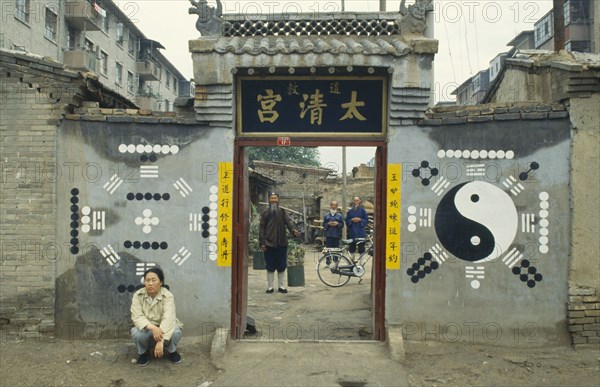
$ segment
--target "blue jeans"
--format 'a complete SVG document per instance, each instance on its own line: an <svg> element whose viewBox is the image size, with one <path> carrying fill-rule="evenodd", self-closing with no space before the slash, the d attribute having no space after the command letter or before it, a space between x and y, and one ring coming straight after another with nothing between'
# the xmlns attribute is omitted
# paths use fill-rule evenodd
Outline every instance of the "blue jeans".
<svg viewBox="0 0 600 387"><path fill-rule="evenodd" d="M152 346L156 343L153 337L152 332L146 329L140 330L135 327L131 328L131 335L137 348L138 354L140 355L144 353ZM168 353L172 353L176 351L177 345L181 338L182 332L180 328L176 327L170 340L164 342L164 348Z"/></svg>

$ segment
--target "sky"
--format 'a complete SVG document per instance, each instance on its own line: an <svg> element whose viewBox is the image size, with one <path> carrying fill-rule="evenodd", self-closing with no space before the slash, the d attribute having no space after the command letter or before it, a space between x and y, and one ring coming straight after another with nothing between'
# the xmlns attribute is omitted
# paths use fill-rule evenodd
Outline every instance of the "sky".
<svg viewBox="0 0 600 387"><path fill-rule="evenodd" d="M501 0L489 1L453 0L434 0L434 38L439 39L439 50L434 62L434 97L436 102L455 99L450 93L468 78L489 66L489 62L498 54L509 50L506 44L521 31L533 29L533 24L552 8L552 0ZM187 42L200 36L195 27L197 16L188 14L189 0L129 0L115 2L147 37L159 41L165 48L162 53L188 78L193 78L192 62ZM341 10L341 1L296 0L292 1L223 1L223 13L272 13L295 12L300 9L304 12L328 12ZM344 5L346 11L379 11L379 0L345 0ZM341 149L322 149L321 164L331 162L341 165ZM352 151L353 159L358 164L368 162L374 155L373 148L359 148ZM386 1L386 11L395 12L399 9L400 1ZM407 0L410 5L414 0ZM209 0L210 5L215 1Z"/></svg>

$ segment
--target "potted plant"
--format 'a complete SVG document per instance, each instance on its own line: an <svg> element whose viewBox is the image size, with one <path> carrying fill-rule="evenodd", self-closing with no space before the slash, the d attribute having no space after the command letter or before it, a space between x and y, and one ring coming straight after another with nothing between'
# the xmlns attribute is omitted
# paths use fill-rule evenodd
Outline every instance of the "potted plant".
<svg viewBox="0 0 600 387"><path fill-rule="evenodd" d="M258 270L266 270L266 264L264 256L264 253L261 249L259 243L260 216L255 205L252 205L251 217L250 222L249 228L248 247L248 254L252 256L253 269Z"/></svg>
<svg viewBox="0 0 600 387"><path fill-rule="evenodd" d="M297 286L305 286L304 267L304 261L305 251L298 242L294 239L290 239L288 242L288 286L292 287Z"/></svg>

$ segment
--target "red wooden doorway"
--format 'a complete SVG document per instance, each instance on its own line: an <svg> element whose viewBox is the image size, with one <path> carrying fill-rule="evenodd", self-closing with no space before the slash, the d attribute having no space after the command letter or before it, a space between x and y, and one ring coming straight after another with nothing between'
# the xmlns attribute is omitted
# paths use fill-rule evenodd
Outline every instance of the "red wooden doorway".
<svg viewBox="0 0 600 387"><path fill-rule="evenodd" d="M234 147L234 221L233 226L234 246L232 268L231 336L235 339L242 339L246 327L248 278L247 253L247 239L249 224L248 216L250 208L248 180L248 163L246 148L252 146L277 146L276 142L272 139L237 138ZM380 139L342 140L337 139L333 140L322 138L291 138L292 146L365 146L376 147L375 160L376 169L375 184L375 211L374 215L375 253L373 261L375 277L373 289L373 338L380 341L385 340L385 262L384 256L385 246L386 193L387 189L387 148L385 140Z"/></svg>

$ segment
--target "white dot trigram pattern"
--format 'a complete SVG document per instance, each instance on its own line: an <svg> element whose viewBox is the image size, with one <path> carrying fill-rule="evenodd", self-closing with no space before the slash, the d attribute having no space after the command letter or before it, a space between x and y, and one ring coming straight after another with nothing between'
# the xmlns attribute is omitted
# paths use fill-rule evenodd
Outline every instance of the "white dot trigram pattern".
<svg viewBox="0 0 600 387"><path fill-rule="evenodd" d="M179 146L175 145L161 145L157 144L153 145L149 144L120 144L118 148L120 153L129 153L133 154L136 153L140 154L144 153L167 154L177 154L179 151Z"/></svg>
<svg viewBox="0 0 600 387"><path fill-rule="evenodd" d="M483 266L466 266L465 269L465 278L472 279L471 283L470 284L473 289L477 289L481 286L479 279L483 279L485 278L484 273L485 275L485 267Z"/></svg>
<svg viewBox="0 0 600 387"><path fill-rule="evenodd" d="M175 255L171 258L177 265L181 266L191 255L191 253L186 247L182 246Z"/></svg>
<svg viewBox="0 0 600 387"><path fill-rule="evenodd" d="M173 185L184 198L188 196L193 190L190 186L183 178L179 178Z"/></svg>
<svg viewBox="0 0 600 387"><path fill-rule="evenodd" d="M514 247L502 258L502 262L508 267L511 268L519 261L523 258L523 254L515 247Z"/></svg>
<svg viewBox="0 0 600 387"><path fill-rule="evenodd" d="M548 236L549 232L548 226L549 226L548 216L549 214L548 209L549 211L549 194L546 192L539 193L540 205L539 218L540 216L539 227L540 225L539 232L540 236L539 241L539 249L540 253L544 254L548 253L549 249L548 244L549 240Z"/></svg>
<svg viewBox="0 0 600 387"><path fill-rule="evenodd" d="M436 243L429 251L432 255L435 260L436 261L440 264L442 264L449 257L447 252L442 249L440 245Z"/></svg>
<svg viewBox="0 0 600 387"><path fill-rule="evenodd" d="M432 208L418 208L414 206L409 206L407 210L409 215L407 219L408 221L408 225L407 227L409 232L413 232L417 230L417 227L431 227L432 223Z"/></svg>
<svg viewBox="0 0 600 387"><path fill-rule="evenodd" d="M515 155L513 150L508 150L507 151L501 150L439 150L437 154L439 158L471 159L473 160L480 159L513 159Z"/></svg>
<svg viewBox="0 0 600 387"><path fill-rule="evenodd" d="M525 213L521 214L521 232L526 233L535 233L535 229L536 217L534 213Z"/></svg>
<svg viewBox="0 0 600 387"><path fill-rule="evenodd" d="M159 166L140 166L139 173L141 178L158 178L159 176Z"/></svg>
<svg viewBox="0 0 600 387"><path fill-rule="evenodd" d="M470 165L466 165L466 176L474 176L472 177L479 176L485 176L485 164L468 164Z"/></svg>
<svg viewBox="0 0 600 387"><path fill-rule="evenodd" d="M449 182L445 177L441 176L440 176L436 183L431 187L431 189L437 196L441 196L441 195L450 184L450 180Z"/></svg>
<svg viewBox="0 0 600 387"><path fill-rule="evenodd" d="M151 268L156 266L156 263L136 263L136 276L140 277L142 284L144 280L143 276L146 271L147 270Z"/></svg>
<svg viewBox="0 0 600 387"><path fill-rule="evenodd" d="M103 185L103 189L105 189L108 193L112 195L119 187L123 182L123 178L122 180L117 174L115 174Z"/></svg>
<svg viewBox="0 0 600 387"><path fill-rule="evenodd" d="M84 206L81 210L82 213L81 222L82 223L81 230L84 233L88 233L92 230L105 230L106 211L94 211L88 206Z"/></svg>
<svg viewBox="0 0 600 387"><path fill-rule="evenodd" d="M100 251L102 255L105 259L111 266L118 262L121 258L110 245L108 245L102 249Z"/></svg>
<svg viewBox="0 0 600 387"><path fill-rule="evenodd" d="M516 196L520 193L526 188L512 176L510 176L504 180L502 184L515 196Z"/></svg>

